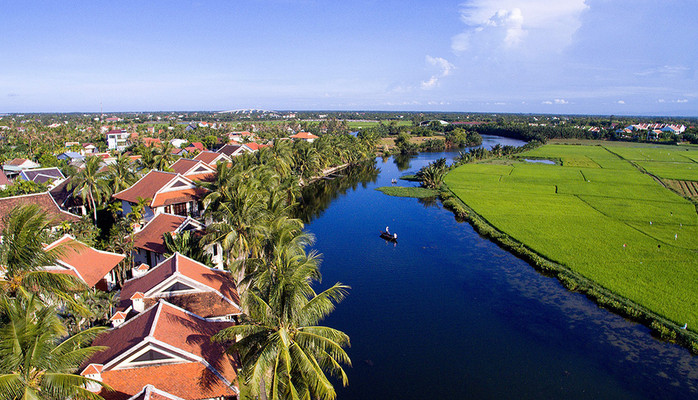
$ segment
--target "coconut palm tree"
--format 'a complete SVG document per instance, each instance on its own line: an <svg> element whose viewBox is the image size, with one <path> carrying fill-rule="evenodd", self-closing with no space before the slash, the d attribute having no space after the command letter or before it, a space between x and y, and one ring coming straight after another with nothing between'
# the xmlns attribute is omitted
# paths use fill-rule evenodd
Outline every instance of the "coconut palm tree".
<svg viewBox="0 0 698 400"><path fill-rule="evenodd" d="M97 335L107 329L100 327L90 328L66 339L67 332L58 317L54 308L43 306L32 296L28 299L0 297L0 311L3 323L0 327L0 400L37 399L102 399L101 397L87 390L86 385L91 383L101 385L101 383L76 374L78 366L90 356L104 348L87 346Z"/></svg>
<svg viewBox="0 0 698 400"><path fill-rule="evenodd" d="M205 253L205 251L201 244L201 237L191 231L186 231L175 234L167 231L163 236L165 246L168 252L163 255L167 258L176 252L209 266L212 267L213 265L211 254Z"/></svg>
<svg viewBox="0 0 698 400"><path fill-rule="evenodd" d="M162 171L170 171L170 166L174 161L176 157L173 153L177 148L170 142L165 142L160 149L156 151L153 168Z"/></svg>
<svg viewBox="0 0 698 400"><path fill-rule="evenodd" d="M137 180L137 174L131 169L130 160L123 152L116 157L115 162L108 167L107 174L109 185L114 193L120 192L134 184Z"/></svg>
<svg viewBox="0 0 698 400"><path fill-rule="evenodd" d="M328 372L346 385L348 381L347 376L340 364L350 365L351 361L343 348L349 345L349 337L341 331L316 325L334 310L335 305L345 297L349 287L339 283L318 294L311 288L311 281L319 279L316 256L294 255L282 252L277 264L260 274L245 293L243 297L248 317L239 324L223 330L214 336L215 341L236 341L227 349L240 355L242 366L240 377L250 390L252 395L265 399L334 399L337 393L325 373Z"/></svg>
<svg viewBox="0 0 698 400"><path fill-rule="evenodd" d="M71 294L87 289L83 282L71 275L54 273L45 271L44 267L53 265L64 250L61 245L45 251L43 243L47 241L51 223L46 213L34 204L15 207L4 219L4 227L1 233L2 239L0 243L0 264L2 271L0 282L0 294L9 297L28 297L33 293L41 293L45 298L60 299L75 307L79 306Z"/></svg>
<svg viewBox="0 0 698 400"><path fill-rule="evenodd" d="M97 203L103 199L108 198L111 192L106 176L106 172L100 171L102 159L95 156L90 156L85 159L84 168L74 175L68 185L68 190L72 190L73 195L82 199L84 203L88 204L93 213L94 221L97 222Z"/></svg>

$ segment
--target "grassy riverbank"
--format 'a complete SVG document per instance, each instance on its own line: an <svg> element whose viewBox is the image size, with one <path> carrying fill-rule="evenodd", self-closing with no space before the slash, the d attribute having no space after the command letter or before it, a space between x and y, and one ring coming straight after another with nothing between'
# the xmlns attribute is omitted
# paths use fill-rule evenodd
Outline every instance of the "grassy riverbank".
<svg viewBox="0 0 698 400"><path fill-rule="evenodd" d="M375 188L385 194L398 197L426 198L438 196L438 191L419 187L411 187L389 186Z"/></svg>
<svg viewBox="0 0 698 400"><path fill-rule="evenodd" d="M449 173L445 181L451 191L482 219L483 229L492 229L492 237L510 240L505 246L520 254L530 252L529 260L541 256L559 266L564 273L561 279L569 288L580 289L598 300L609 299L609 307L648 322L650 318L642 315L656 314L669 326L679 327L687 323L689 330L698 331L698 219L695 204L664 187L660 182L661 178L685 179L693 178L698 150L694 147L604 144L600 146L547 145L522 154L521 157L549 158L560 162L555 165L537 164L514 160L462 165Z"/></svg>

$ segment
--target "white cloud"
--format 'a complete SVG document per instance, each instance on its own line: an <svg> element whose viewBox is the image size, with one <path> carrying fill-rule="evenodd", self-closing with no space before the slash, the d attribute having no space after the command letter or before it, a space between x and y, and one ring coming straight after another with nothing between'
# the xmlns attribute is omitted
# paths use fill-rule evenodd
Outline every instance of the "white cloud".
<svg viewBox="0 0 698 400"><path fill-rule="evenodd" d="M557 104L568 104L569 102L567 100L563 99L554 99L554 103Z"/></svg>
<svg viewBox="0 0 698 400"><path fill-rule="evenodd" d="M620 104L625 104L625 101L623 100L618 100L617 103Z"/></svg>
<svg viewBox="0 0 698 400"><path fill-rule="evenodd" d="M542 104L550 105L554 103L551 101L542 101L541 105Z"/></svg>
<svg viewBox="0 0 698 400"><path fill-rule="evenodd" d="M460 19L467 26L464 31L452 37L452 50L457 53L468 51L478 52L482 51L489 52L497 50L520 49L530 52L541 53L560 50L570 44L573 35L581 25L580 14L588 8L585 0L469 0L461 4Z"/></svg>
<svg viewBox="0 0 698 400"><path fill-rule="evenodd" d="M678 99L674 102L679 103L687 103L688 101L688 99Z"/></svg>
<svg viewBox="0 0 698 400"><path fill-rule="evenodd" d="M665 100L663 99L658 99L657 102L660 103L665 103Z"/></svg>
<svg viewBox="0 0 698 400"><path fill-rule="evenodd" d="M427 81L423 81L421 84L421 89L430 89L435 87L438 85L439 79L447 76L451 73L455 66L447 60L443 58L439 57L434 57L427 55L426 58L427 63L433 66L438 68L438 72L430 77Z"/></svg>

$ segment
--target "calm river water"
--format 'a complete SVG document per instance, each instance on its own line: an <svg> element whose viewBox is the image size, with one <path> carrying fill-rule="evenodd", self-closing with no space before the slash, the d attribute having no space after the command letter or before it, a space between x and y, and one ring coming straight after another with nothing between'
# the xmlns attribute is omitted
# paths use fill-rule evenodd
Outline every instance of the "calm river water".
<svg viewBox="0 0 698 400"><path fill-rule="evenodd" d="M478 235L468 223L460 223L437 202L391 197L373 189L391 185L391 179L410 174L439 157L453 158L457 153L425 153L408 159L378 158L375 165L351 170L344 178L321 182L307 194L307 229L318 237L315 248L323 254L321 289L339 281L352 287L349 296L323 324L342 330L352 338L349 353L354 367L347 367L349 387L337 389L339 400L389 399L673 399L698 398L698 359L677 346L654 339L646 328L598 308L583 296L566 290L556 280L537 273L531 266ZM397 246L379 239L379 231L387 226L399 235ZM489 147L497 143L519 145L523 142L489 136L482 145Z"/></svg>

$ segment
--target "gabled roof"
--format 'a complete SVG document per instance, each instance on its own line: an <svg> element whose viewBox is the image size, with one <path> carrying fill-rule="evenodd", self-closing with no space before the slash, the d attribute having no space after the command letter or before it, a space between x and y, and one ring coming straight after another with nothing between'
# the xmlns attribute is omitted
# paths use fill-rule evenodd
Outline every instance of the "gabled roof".
<svg viewBox="0 0 698 400"><path fill-rule="evenodd" d="M20 205L33 204L38 205L41 209L47 213L48 217L52 219L54 225L59 225L62 221L71 222L77 222L81 218L71 213L61 210L54 200L48 192L3 198L0 198L0 232L4 227L4 217L9 214L11 210Z"/></svg>
<svg viewBox="0 0 698 400"><path fill-rule="evenodd" d="M89 287L93 287L111 271L125 258L125 255L98 250L84 244L78 241L73 237L67 234L46 247L46 251L61 246L61 253L58 257L56 266L46 267L49 272L70 274L83 280Z"/></svg>
<svg viewBox="0 0 698 400"><path fill-rule="evenodd" d="M150 205L151 208L201 199L205 195L206 190L202 188L197 188L193 181L179 174L160 171L152 170L130 187L113 195L114 198L134 203L138 203L138 197L145 199L151 199Z"/></svg>
<svg viewBox="0 0 698 400"><path fill-rule="evenodd" d="M193 180L201 180L205 181L214 179L216 171L215 169L203 161L181 158L174 163L170 168L175 172L188 177Z"/></svg>
<svg viewBox="0 0 698 400"><path fill-rule="evenodd" d="M179 230L186 225L192 224L202 228L201 224L191 218L165 213L160 213L151 219L140 231L133 234L134 246L136 248L147 250L160 254L164 254L167 250L164 244L163 234L167 232L174 232Z"/></svg>
<svg viewBox="0 0 698 400"><path fill-rule="evenodd" d="M0 185L7 185L11 184L11 183L4 173L0 169Z"/></svg>
<svg viewBox="0 0 698 400"><path fill-rule="evenodd" d="M187 145L186 149L191 150L206 151L206 149L202 143L200 142L192 142L188 147Z"/></svg>
<svg viewBox="0 0 698 400"><path fill-rule="evenodd" d="M302 139L306 140L311 139L316 139L320 137L308 132L300 132L296 134L289 137L296 139Z"/></svg>
<svg viewBox="0 0 698 400"><path fill-rule="evenodd" d="M193 158L194 160L201 161L209 165L213 165L218 162L222 160L227 162L231 160L228 155L219 152L203 151Z"/></svg>
<svg viewBox="0 0 698 400"><path fill-rule="evenodd" d="M58 205L60 207L68 209L69 208L83 205L83 201L79 196L77 197L73 196L72 192L67 189L68 186L71 181L71 178L68 178L49 191L50 194Z"/></svg>
<svg viewBox="0 0 698 400"><path fill-rule="evenodd" d="M20 172L19 177L24 180L29 181L40 183L44 183L50 180L59 179L65 179L65 177L61 171L56 167L52 167L48 168L28 169Z"/></svg>
<svg viewBox="0 0 698 400"><path fill-rule="evenodd" d="M15 158L11 160L4 163L6 164L3 165L19 166L24 165L25 163L29 163L36 164L31 161L27 159L23 158Z"/></svg>
<svg viewBox="0 0 698 400"><path fill-rule="evenodd" d="M226 144L217 151L219 153L224 154L229 157L232 157L241 154L246 151L247 152L251 152L251 149L247 148L245 148L241 145L236 145Z"/></svg>
<svg viewBox="0 0 698 400"><path fill-rule="evenodd" d="M241 146L246 147L252 151L257 151L261 148L267 147L271 147L269 145L265 145L259 144L255 142L251 142L244 144Z"/></svg>
<svg viewBox="0 0 698 400"><path fill-rule="evenodd" d="M164 301L160 301L154 306L147 309L130 320L96 338L92 344L96 346L104 346L108 348L92 356L84 365L97 364L104 365L101 374L103 382L113 387L116 391L112 393L101 391L105 399L126 399L139 393L145 385L151 384L173 395L189 399L215 398L221 396L232 396L237 393L229 385L237 382L236 369L238 365L232 357L225 353L225 344L213 342L209 339L220 330L232 326L232 322L208 321L189 312ZM138 361L138 357L148 352L154 352L167 357L158 358L157 366L147 361Z"/></svg>
<svg viewBox="0 0 698 400"><path fill-rule="evenodd" d="M126 307L131 303L125 300L130 298L134 293L141 292L148 298L157 298L177 295L167 289L178 282L194 289L185 292L180 296L186 296L179 305L198 315L205 317L235 314L240 314L240 299L234 281L228 272L213 269L180 254L176 253L150 270L146 274L129 280L124 283L121 293L121 306ZM197 298L200 294L213 294L214 295ZM170 297L174 302L174 297Z"/></svg>
<svg viewBox="0 0 698 400"><path fill-rule="evenodd" d="M156 388L156 387L151 384L149 384L144 387L142 391L127 400L185 400L180 397L171 394Z"/></svg>

